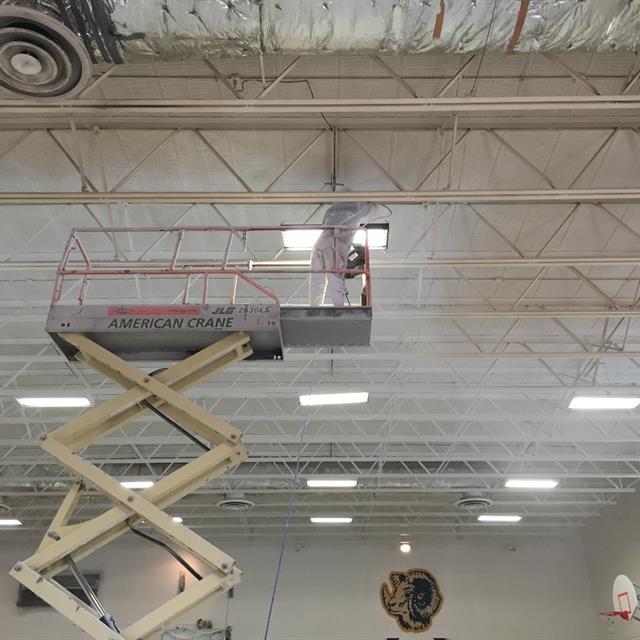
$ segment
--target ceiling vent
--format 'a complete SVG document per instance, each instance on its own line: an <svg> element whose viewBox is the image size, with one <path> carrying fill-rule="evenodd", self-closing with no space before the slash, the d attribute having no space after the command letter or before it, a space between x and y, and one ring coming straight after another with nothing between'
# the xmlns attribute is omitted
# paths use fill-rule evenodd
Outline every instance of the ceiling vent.
<svg viewBox="0 0 640 640"><path fill-rule="evenodd" d="M92 66L91 59L85 47L76 34L67 27L50 12L12 5L2 5L0 9L0 86L20 95L36 98L69 98L79 94L87 85L92 75Z"/></svg>
<svg viewBox="0 0 640 640"><path fill-rule="evenodd" d="M217 507L225 511L240 512L248 511L254 507L255 503L245 498L243 494L227 494L224 499L217 503Z"/></svg>
<svg viewBox="0 0 640 640"><path fill-rule="evenodd" d="M458 508L470 511L482 511L488 509L493 504L492 500L481 494L473 494L469 493L463 495L455 504Z"/></svg>

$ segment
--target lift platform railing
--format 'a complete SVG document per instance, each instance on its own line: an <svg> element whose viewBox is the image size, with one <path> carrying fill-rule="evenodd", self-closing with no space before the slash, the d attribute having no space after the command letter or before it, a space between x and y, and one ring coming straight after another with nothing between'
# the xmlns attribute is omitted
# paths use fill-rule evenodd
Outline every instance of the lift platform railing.
<svg viewBox="0 0 640 640"><path fill-rule="evenodd" d="M209 299L211 279L230 279L229 302L235 305L239 281L243 281L262 295L280 304L279 296L271 288L260 282L257 278L280 274L291 275L298 274L305 279L314 273L341 274L347 277L363 276L364 282L361 306L370 307L372 302L369 242L369 233L365 227L330 227L322 225L241 226L146 227L75 228L70 233L57 269L51 304L56 305L60 303L69 280L80 284L76 300L81 305L86 302L89 285L100 278L147 276L185 278L181 304L187 304L193 299L192 286L197 279L201 280L198 302L206 305ZM354 268L338 268L318 271L312 269L310 259L292 260L280 259L286 250L282 240L282 233L305 230L341 234L359 232L364 263ZM275 250L274 258L265 260L258 259L251 246L258 247L261 242ZM128 257L121 247L140 245L144 242L149 245L136 257Z"/></svg>

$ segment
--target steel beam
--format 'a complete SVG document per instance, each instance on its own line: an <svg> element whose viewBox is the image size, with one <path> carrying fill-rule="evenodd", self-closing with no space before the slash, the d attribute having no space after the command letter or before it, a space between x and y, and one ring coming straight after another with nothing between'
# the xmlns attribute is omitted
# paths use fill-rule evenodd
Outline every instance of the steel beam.
<svg viewBox="0 0 640 640"><path fill-rule="evenodd" d="M409 462L459 464L473 463L502 464L541 463L567 466L572 463L585 464L585 456L579 453L552 456L544 452L535 456L519 456L515 451L508 455L498 455L485 452L456 454L449 457L445 454L438 455L431 453L428 440L424 439L421 443L413 443L414 451L410 452L404 443L390 444L393 449L385 452L384 464ZM298 457L293 442L288 447L267 443L261 454L259 446L255 446L254 453L249 456L247 466L286 463L299 459L302 463L323 464L354 462L360 464L378 463L380 456L379 444L369 446L366 453L361 451L362 443L349 448L344 442L338 447L328 436L326 442L309 446L310 451ZM142 458L130 455L120 455L115 451L109 454L91 455L92 464L105 468L114 468L110 465L129 465L150 464L157 465L156 470L161 473L163 465L184 464L194 459L194 454L187 452L181 455L156 455ZM618 472L610 472L606 465L610 463L617 463L639 465L640 455L607 455L592 453L588 460L589 468L594 469L590 478L619 478ZM2 467L35 466L50 466L50 460L44 456L23 456L13 455L2 462ZM500 476L513 474L511 468L505 469L498 468L493 475ZM334 445L336 450L331 456L326 455L327 445ZM465 449L465 442L457 443L459 449ZM239 467L238 475L242 475L243 468ZM600 470L598 463L605 463ZM621 477L637 477L633 474ZM380 478L386 477L381 471ZM500 447L497 442L493 447Z"/></svg>
<svg viewBox="0 0 640 640"><path fill-rule="evenodd" d="M403 113L432 113L448 115L452 113L501 113L508 112L513 115L538 111L564 112L574 115L579 112L614 113L618 111L637 112L640 108L640 95L594 95L590 96L530 96L427 98L378 98L356 99L351 98L255 100L137 99L101 99L43 103L35 101L0 100L0 116L12 114L37 114L45 117L52 114L68 116L94 114L111 115L191 115L195 113L206 114L238 114L254 116L267 113L279 116L294 113L391 113L395 115Z"/></svg>
<svg viewBox="0 0 640 640"><path fill-rule="evenodd" d="M423 308L407 308L402 311L382 308L377 310L376 317L380 318L398 320L398 319L413 320L430 318L456 320L471 319L522 318L526 319L555 318L613 318L640 317L640 309L634 308L615 310L605 308L597 309L568 309L564 308L528 311L477 309L469 309L461 310L451 309L435 311L427 307Z"/></svg>
<svg viewBox="0 0 640 640"><path fill-rule="evenodd" d="M445 510L449 505L442 501L423 500L419 501L398 499L394 500L342 500L334 494L327 496L320 494L312 495L306 492L296 503L296 509L302 512L312 508L327 508L342 507L354 510L383 507L413 515L426 515L430 513L446 515L459 515L458 511L429 511L430 506ZM531 509L531 514L560 515L561 512L550 510L555 508L575 506L598 507L604 506L600 500L557 500L549 501L515 500L496 500L493 504L521 506ZM191 501L183 500L178 503L181 513L198 518L215 519L234 516L222 514L197 513L205 506L209 506L206 500ZM20 514L30 514L30 518L45 517L42 513L48 514L55 513L55 506L43 504L30 504L21 508ZM281 509L288 507L288 500L270 500L266 502L256 502L256 513L264 514L267 509L274 510L270 513L279 514ZM92 493L92 502L82 506L80 510L83 515L90 512L103 510L109 502ZM589 510L579 510L570 514L577 516L598 514ZM54 497L48 493L41 498ZM307 500L308 497L314 497L314 500ZM541 512L537 508L547 510ZM26 495L22 497L34 497Z"/></svg>
<svg viewBox="0 0 640 640"><path fill-rule="evenodd" d="M297 56L294 60L287 65L284 70L265 87L262 90L256 97L256 101L260 100L270 93L286 76L290 73L300 60L303 56ZM249 102L254 102L252 101L246 101Z"/></svg>
<svg viewBox="0 0 640 640"><path fill-rule="evenodd" d="M237 92L228 78L221 73L210 59L205 56L202 61L209 67L213 73L215 78L221 81L222 83L233 96L237 99L243 99L241 95Z"/></svg>
<svg viewBox="0 0 640 640"><path fill-rule="evenodd" d="M292 352L286 355L286 360L292 362L316 362L321 361L332 362L370 361L377 362L392 360L413 361L435 359L490 359L503 360L507 359L524 360L537 358L570 360L588 360L596 357L600 359L614 359L635 358L640 359L640 351L625 351L621 350L605 351L490 351L456 351L452 352L424 351L370 351L336 352L332 353L322 352L306 353ZM66 360L63 355L38 355L10 354L0 356L0 363L59 363L64 364ZM277 364L273 369L278 370Z"/></svg>
<svg viewBox="0 0 640 640"><path fill-rule="evenodd" d="M419 269L449 267L461 269L469 268L473 269L482 268L490 269L504 267L519 268L563 266L625 266L634 267L640 265L640 256L626 254L605 256L591 255L541 257L524 255L517 258L470 258L440 257L417 259L394 258L390 253L389 257L370 260L372 268L380 270L387 269ZM251 262L252 273L270 273L277 272L278 268L292 273L303 271L307 272L309 261L262 260L256 255ZM145 261L124 259L116 261L95 260L101 269L111 269L117 274L129 269L135 270L148 267L151 271L158 263L151 259ZM47 271L57 268L58 262L51 260L13 260L0 262L0 269L15 270L40 270ZM196 265L205 267L208 263L197 261L191 258L191 252L183 252L183 261L192 266ZM211 260L223 255L223 251L210 250ZM617 277L621 281L629 281L628 275L621 275ZM70 270L74 269L74 263L70 262ZM160 243L161 238L154 243ZM171 232L167 230L165 235Z"/></svg>
<svg viewBox="0 0 640 640"><path fill-rule="evenodd" d="M177 128L202 127L205 123L216 129L268 128L291 129L318 125L313 116L321 113L330 114L335 125L344 128L354 121L361 128L363 118L378 127L451 128L451 115L458 114L460 128L570 128L583 127L592 128L635 127L640 109L640 97L635 95L579 96L412 98L368 99L242 100L158 100L154 99L124 100L81 100L46 104L33 101L0 100L0 129L55 127L69 128L69 118L73 117L77 127ZM266 88L269 92L276 82Z"/></svg>
<svg viewBox="0 0 640 640"><path fill-rule="evenodd" d="M343 514L367 520L371 518L383 520L393 518L417 522L419 518L452 519L466 521L477 518L477 514L469 513L463 511L407 510L382 510L375 509L377 505L360 505L359 509L353 508L358 505L341 504ZM182 510L182 517L192 528L208 521L212 524L216 522L223 524L233 520L234 516L218 512L212 512L200 514L196 513L186 515ZM599 517L599 513L579 511L566 511L562 512L546 511L539 512L531 511L526 513L526 517L538 520L542 518L548 519L563 518L567 519ZM286 513L286 509L259 511L255 509L249 514L236 514L235 518L249 518L256 523L266 520L279 521ZM291 518L299 522L303 518L308 519L310 515L331 515L331 507L308 507L301 505L293 513ZM37 521L40 516L22 518L23 524L30 524Z"/></svg>
<svg viewBox="0 0 640 640"><path fill-rule="evenodd" d="M539 525L521 522L516 524L501 526L493 526L480 523L470 523L463 527L456 522L441 523L432 527L424 526L420 527L402 523L371 527L367 522L359 523L355 522L348 527L339 527L341 532L329 531L330 527L323 527L309 524L297 525L289 532L289 539L299 541L330 541L341 543L347 539L355 543L371 540L397 540L402 535L410 535L412 540L430 540L435 536L446 536L449 540L453 537L485 537L489 539L500 538L510 540L515 538L547 536L574 535L575 529L585 525L578 523L568 523ZM201 531L204 538L215 534L216 540L236 542L241 536L250 543L263 542L280 542L282 537L282 525L268 527L268 528L252 526L246 522L218 529L218 525L194 525L194 529ZM20 527L21 534L18 539L23 541L31 532L35 537L42 532L42 527ZM114 640L113 635L104 637L104 640Z"/></svg>
<svg viewBox="0 0 640 640"><path fill-rule="evenodd" d="M438 397L445 393L453 395L481 393L502 395L522 392L562 395L570 391L579 391L587 394L600 391L640 393L640 384L633 380L625 383L573 384L564 384L545 382L515 382L513 374L504 374L510 381L478 384L463 382L431 382L427 385L423 383L413 382L403 384L369 383L367 387L371 394L384 398L391 396L398 398L429 398ZM251 382L240 388L223 384L213 384L203 385L194 397L201 398L255 398L260 399L293 398L309 392L309 384L272 383L268 384ZM79 384L67 384L62 392L60 386L22 386L19 393L42 397L54 397L64 395L81 396L87 394L87 388ZM353 377L347 381L343 380L341 384L330 384L316 385L318 392L333 393L343 391L346 384L362 383L361 377ZM118 396L116 387L104 386L97 389L91 389L91 395L98 397ZM16 388L0 388L0 398L15 398L17 394ZM526 377L521 372L520 377Z"/></svg>
<svg viewBox="0 0 640 640"><path fill-rule="evenodd" d="M443 487L438 485L425 487L418 485L412 485L393 487L381 486L376 480L358 487L358 494L363 496L371 494L380 495L389 495L406 497L407 493L421 497L427 494L457 494L464 493L465 489L459 486ZM292 492L289 486L283 487L283 475L275 478L277 485L268 487L263 479L261 483L254 486L249 486L233 476L228 476L228 482L217 487L210 486L200 492L204 495L218 495L237 490L241 490L260 495L288 495ZM637 490L633 486L615 487L608 486L604 487L589 486L565 487L560 485L553 491L554 495L573 494L577 495L608 496L633 493ZM76 479L71 476L63 476L44 475L30 478L28 482L53 484L56 483L67 483L70 487ZM491 487L491 494L515 496L519 494L526 494L532 496L539 495L539 490L517 490L500 487ZM3 495L10 493L14 490L16 486L24 487L24 479L9 479L0 477L0 484L3 488ZM32 497L51 494L47 493L40 494L32 493ZM141 479L154 479L150 476ZM308 491L303 489L300 495Z"/></svg>
<svg viewBox="0 0 640 640"><path fill-rule="evenodd" d="M635 452L640 445L640 438L635 435L640 417L637 412L626 412L622 417L619 411L598 411L598 416L585 416L582 412L538 414L524 413L516 419L504 413L431 413L404 411L393 413L381 412L328 415L322 412L306 415L299 413L280 413L281 406L275 405L272 414L222 414L220 418L239 424L260 422L269 428L264 433L245 436L244 440L247 445L293 446L297 436L283 435L277 428L280 424L299 425L302 420L318 425L318 434L306 438L307 445L343 445L354 448L361 446L429 444L435 446L477 445L481 447L496 445L501 448L517 447L532 441L526 429L534 424L539 431L544 424L555 425L554 435L537 435L534 441L541 446L573 444L581 447L606 445L608 451L618 446ZM166 445L171 446L186 444L182 436L141 434L128 436L107 436L102 442L103 446L115 447ZM40 415L28 418L22 415L0 418L0 426L23 426L27 421L40 427L59 424L60 419ZM23 437L2 438L2 449L18 447L26 451L39 447L39 441L26 433ZM452 432L458 424L473 421L484 427L485 433L459 436ZM593 429L584 430L586 421L612 431L612 425L624 425L626 436L607 436L605 429L599 437ZM403 428L401 436L391 428L388 434L380 435L380 425L385 423L389 426L410 423L416 424L417 432L409 433ZM420 434L420 427L426 424L440 426L440 432ZM158 419L138 417L131 422L137 424L161 424ZM491 427L500 424L500 435L491 435ZM335 433L334 424L342 424L342 432ZM577 428L587 432L573 435ZM0 460L14 454L2 453ZM572 435L565 435L563 431L570 431ZM323 426L331 428L325 432ZM604 449L598 449L600 456Z"/></svg>
<svg viewBox="0 0 640 640"><path fill-rule="evenodd" d="M522 472L513 461L516 471L477 473L436 472L428 473L378 473L377 462L364 462L371 471L361 471L345 460L339 460L332 463L304 462L311 470L307 475L322 473L330 474L332 469L340 468L340 474L348 474L359 480L358 492L368 489L374 493L387 491L402 494L408 492L440 492L442 484L451 484L448 493L463 493L466 486L493 492L499 491L508 477ZM604 471L597 473L564 472L554 469L550 474L562 483L553 493L623 493L633 491L638 479L638 473L629 472L608 474ZM270 493L291 479L291 466L296 462L292 458L288 464L276 463L280 469L272 473L233 473L222 479L209 482L208 487L219 491L245 491L251 493L261 487ZM36 483L73 483L75 479L74 471L55 475L51 473L14 478L3 475L0 479L0 487L23 486L25 482ZM112 527L107 540L100 547L125 533L127 518L132 517L138 520L138 515L130 513L117 513L117 508L112 507L107 516L98 516L101 523ZM139 475L140 480L156 481L154 488L167 477L159 474ZM527 477L548 478L550 473L530 470ZM81 558L92 553L88 544L76 551ZM67 551L66 545L60 545L53 553L58 555ZM164 522L159 514L155 518L165 529ZM536 490L523 490L519 493L535 494ZM79 535L68 541L69 546L78 540ZM215 471L226 470L225 466L217 465ZM96 468L96 477L106 475ZM515 495L516 491L511 488L504 491ZM565 486L568 481L574 481L572 486ZM416 466L421 467L420 462L410 462ZM393 460L390 465L402 464ZM82 530L85 534L89 528L85 526ZM55 569L60 570L63 566L55 565ZM162 508L169 505L164 502Z"/></svg>
<svg viewBox="0 0 640 640"><path fill-rule="evenodd" d="M370 54L370 59L384 70L395 80L397 84L405 90L408 94L414 98L418 98L420 97L411 85L388 64L377 55L375 54Z"/></svg>
<svg viewBox="0 0 640 640"><path fill-rule="evenodd" d="M64 192L0 192L0 205L44 204L136 204L140 203L173 204L211 203L218 204L275 204L334 203L339 201L418 204L527 204L531 205L556 204L596 203L617 204L640 203L640 187L622 188L509 190L483 190L391 191L356 191L345 193L323 192L173 192Z"/></svg>
<svg viewBox="0 0 640 640"><path fill-rule="evenodd" d="M588 79L585 75L577 72L559 58L549 52L543 52L542 55L565 71L573 78L584 86L594 95L600 95L600 93L596 87Z"/></svg>
<svg viewBox="0 0 640 640"><path fill-rule="evenodd" d="M465 344L470 341L466 336L450 333L442 333L427 335L403 335L399 341L397 334L377 332L371 344L378 348L389 343L396 345L406 343L413 345L422 344ZM574 335L569 342L565 336L540 333L519 333L517 336L504 341L505 344L519 345L528 343L551 344L572 344L576 342ZM0 337L0 351L2 347L19 345L23 350L25 346L52 346L52 342L47 336L37 337L16 336L11 338ZM484 334L475 333L472 337L473 342L486 344L493 347L499 341L496 337L488 333ZM602 337L590 331L580 335L580 339L586 343L594 344ZM629 341L634 342L640 339L640 334L635 333L629 336ZM283 371L287 371L286 362L279 365ZM263 367L264 362L258 366Z"/></svg>

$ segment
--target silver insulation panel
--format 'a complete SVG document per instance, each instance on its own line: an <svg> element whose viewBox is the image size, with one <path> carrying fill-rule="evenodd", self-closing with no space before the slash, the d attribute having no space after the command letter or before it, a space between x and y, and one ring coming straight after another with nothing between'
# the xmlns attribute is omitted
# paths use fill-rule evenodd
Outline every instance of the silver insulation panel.
<svg viewBox="0 0 640 640"><path fill-rule="evenodd" d="M512 52L587 50L637 50L640 38L640 0L0 0L0 4L36 8L56 17L80 37L95 61L120 62L201 59L205 56L251 56L276 53L371 52L402 54L432 52L469 53L484 49Z"/></svg>
<svg viewBox="0 0 640 640"><path fill-rule="evenodd" d="M174 60L211 55L234 56L284 52L296 53L353 52L423 53L431 51L457 53L475 52L486 46L493 50L524 52L585 49L590 50L637 50L640 37L640 2L635 0L119 0L109 4L110 15L126 59L152 58Z"/></svg>

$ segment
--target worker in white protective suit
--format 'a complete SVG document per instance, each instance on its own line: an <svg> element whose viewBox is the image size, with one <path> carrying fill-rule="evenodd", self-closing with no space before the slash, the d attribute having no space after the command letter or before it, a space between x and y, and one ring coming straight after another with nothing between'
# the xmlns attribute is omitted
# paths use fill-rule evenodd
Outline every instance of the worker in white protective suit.
<svg viewBox="0 0 640 640"><path fill-rule="evenodd" d="M324 229L316 242L311 256L310 297L310 306L321 306L324 300L327 284L334 307L344 307L347 294L344 273L324 273L333 270L342 270L346 269L349 252L353 242L356 230L338 229ZM325 214L323 221L323 225L335 227L357 227L372 217L377 210L377 205L366 202L337 202L330 207Z"/></svg>

